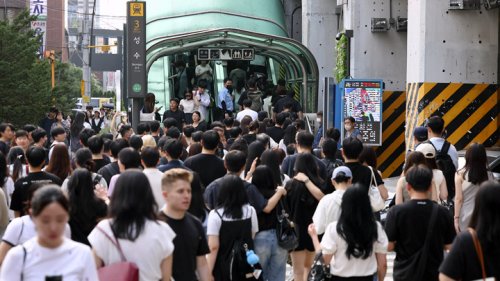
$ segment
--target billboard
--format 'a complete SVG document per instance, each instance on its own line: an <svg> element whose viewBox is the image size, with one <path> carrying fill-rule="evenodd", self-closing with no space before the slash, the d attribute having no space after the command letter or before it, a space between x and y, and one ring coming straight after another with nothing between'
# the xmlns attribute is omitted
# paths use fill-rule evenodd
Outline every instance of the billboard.
<svg viewBox="0 0 500 281"><path fill-rule="evenodd" d="M343 89L342 108L343 120L347 117L352 116L356 121L356 128L360 131L363 143L368 145L375 146L382 145L382 102L383 82L382 80L360 79L345 79L343 82ZM347 132L342 128L342 140Z"/></svg>
<svg viewBox="0 0 500 281"><path fill-rule="evenodd" d="M35 31L35 36L42 35L40 39L40 46L37 52L38 57L42 59L45 48L46 43L47 13L47 0L30 0L30 15L37 16L37 20L31 22L31 29Z"/></svg>
<svg viewBox="0 0 500 281"><path fill-rule="evenodd" d="M142 1L129 1L127 4L127 33L126 44L127 56L126 63L127 85L127 92L128 98L141 98L145 97L147 90L146 65L146 2Z"/></svg>

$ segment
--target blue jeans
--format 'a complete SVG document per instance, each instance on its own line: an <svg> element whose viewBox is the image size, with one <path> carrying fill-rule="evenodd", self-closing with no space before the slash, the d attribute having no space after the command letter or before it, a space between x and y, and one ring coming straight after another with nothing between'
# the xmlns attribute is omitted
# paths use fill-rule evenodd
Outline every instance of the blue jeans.
<svg viewBox="0 0 500 281"><path fill-rule="evenodd" d="M288 253L288 251L280 247L277 242L276 232L275 228L270 230L267 230L258 232L255 237L254 242L255 252L259 257L263 272L264 281L284 281L286 276L286 264Z"/></svg>

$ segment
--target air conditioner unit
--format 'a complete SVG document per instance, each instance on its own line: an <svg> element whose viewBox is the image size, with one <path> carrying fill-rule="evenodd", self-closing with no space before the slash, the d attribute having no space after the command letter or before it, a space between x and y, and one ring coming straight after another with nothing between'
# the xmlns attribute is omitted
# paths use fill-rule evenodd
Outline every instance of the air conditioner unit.
<svg viewBox="0 0 500 281"><path fill-rule="evenodd" d="M484 5L486 9L488 9L499 8L500 6L500 0L484 0Z"/></svg>
<svg viewBox="0 0 500 281"><path fill-rule="evenodd" d="M476 10L480 9L480 6L481 0L450 0L449 5L449 9L452 10Z"/></svg>
<svg viewBox="0 0 500 281"><path fill-rule="evenodd" d="M372 18L371 21L371 32L384 32L388 31L388 20L385 18Z"/></svg>
<svg viewBox="0 0 500 281"><path fill-rule="evenodd" d="M396 31L401 32L405 32L407 31L408 19L409 18L405 18L397 17L396 24Z"/></svg>

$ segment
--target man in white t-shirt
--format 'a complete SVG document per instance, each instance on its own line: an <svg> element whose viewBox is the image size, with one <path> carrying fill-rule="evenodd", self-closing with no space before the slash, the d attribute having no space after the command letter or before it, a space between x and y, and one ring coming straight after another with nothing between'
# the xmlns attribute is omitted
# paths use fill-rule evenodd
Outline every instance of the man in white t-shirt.
<svg viewBox="0 0 500 281"><path fill-rule="evenodd" d="M258 113L250 108L252 104L252 101L249 99L245 99L243 102L243 104L244 110L238 112L236 119L241 122L242 119L247 115L251 117L253 122L254 121L257 120L258 116Z"/></svg>
<svg viewBox="0 0 500 281"><path fill-rule="evenodd" d="M197 65L195 69L195 73L196 77L198 80L203 79L208 80L206 81L210 83L212 80L212 76L213 72L212 69L208 63L207 65L207 61L203 60L201 60L199 65Z"/></svg>
<svg viewBox="0 0 500 281"><path fill-rule="evenodd" d="M141 152L141 163L144 168L143 172L147 177L150 183L155 200L159 209L164 205L164 202L162 194L161 183L161 179L164 174L155 167L159 164L160 155L157 149L150 147L146 147Z"/></svg>

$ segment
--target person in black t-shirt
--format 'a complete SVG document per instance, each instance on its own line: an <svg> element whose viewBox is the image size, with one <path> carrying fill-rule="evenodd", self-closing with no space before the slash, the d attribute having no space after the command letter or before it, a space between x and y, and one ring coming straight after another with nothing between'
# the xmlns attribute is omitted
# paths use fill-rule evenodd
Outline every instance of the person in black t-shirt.
<svg viewBox="0 0 500 281"><path fill-rule="evenodd" d="M431 281L438 280L438 270L439 266L443 260L443 250L449 250L455 235L455 231L452 217L446 208L436 204L428 198L428 193L431 186L433 174L431 170L423 165L419 165L411 168L407 171L406 178L408 184L407 188L410 194L411 200L399 205L394 206L389 212L387 216L386 227L386 231L389 241L388 251L396 251L396 257L394 265L394 281L407 281L410 276L415 278L412 280L427 280ZM438 209L435 217L435 221L431 221L432 213L434 208ZM418 256L424 264L422 265L415 261ZM422 261L422 251L428 252ZM427 236L431 239L425 244ZM428 235L429 226L432 232ZM424 268L420 272L418 268ZM426 249L423 245L427 245Z"/></svg>
<svg viewBox="0 0 500 281"><path fill-rule="evenodd" d="M275 126L271 127L268 127L266 130L267 135L268 135L277 143L279 143L282 138L283 138L284 134L283 124L287 118L287 114L285 113L279 113L276 117L276 122Z"/></svg>
<svg viewBox="0 0 500 281"><path fill-rule="evenodd" d="M182 128L186 121L185 119L185 115L183 111L179 110L178 105L179 107L179 101L177 98L173 98L171 99L170 100L170 109L164 112L163 117L164 122L167 118L174 118L177 122L176 128L177 127L181 132Z"/></svg>
<svg viewBox="0 0 500 281"><path fill-rule="evenodd" d="M200 179L204 186L207 186L216 179L221 177L226 174L226 169L223 160L216 156L216 152L220 139L219 134L213 130L210 130L203 133L201 143L203 147L202 153L187 158L185 162L185 166L199 174Z"/></svg>
<svg viewBox="0 0 500 281"><path fill-rule="evenodd" d="M9 123L1 123L0 126L0 150L4 155L8 155L9 150L10 148L10 144L14 138L15 134L14 136L15 129L13 125Z"/></svg>
<svg viewBox="0 0 500 281"><path fill-rule="evenodd" d="M104 142L102 136L95 135L95 136L90 137L87 142L88 146L92 153L92 158L95 164L94 170L91 172L96 172L106 165L110 163L110 159L107 157L103 155L104 146Z"/></svg>
<svg viewBox="0 0 500 281"><path fill-rule="evenodd" d="M14 211L16 217L24 216L25 212L24 209L28 199L29 191L30 187L35 184L43 185L50 184L56 184L61 186L62 180L55 175L41 171L45 161L45 152L43 148L32 146L27 151L26 155L29 166L29 173L26 177L18 179L15 183L15 189L12 195L12 199L10 209Z"/></svg>
<svg viewBox="0 0 500 281"><path fill-rule="evenodd" d="M105 179L108 185L109 186L111 178L115 175L120 173L117 158L118 160L118 155L121 150L127 147L129 147L128 141L124 139L117 139L112 142L110 146L111 153L115 161L112 162L104 166L96 172L99 174Z"/></svg>
<svg viewBox="0 0 500 281"><path fill-rule="evenodd" d="M500 214L498 207L500 204L500 184L495 182L487 182L481 186L476 195L475 206L472 216L469 231L461 232L455 239L450 251L441 265L440 270L440 280L448 281L457 280L483 280L482 270L478 255L475 248L473 235L474 233L481 246L482 254L484 261L485 273L485 277L493 277L497 280L500 280L500 242Z"/></svg>
<svg viewBox="0 0 500 281"><path fill-rule="evenodd" d="M187 212L190 206L192 197L191 190L192 173L184 169L175 168L165 172L162 178L162 188L163 194L166 204L159 214L159 219L166 222L176 234L176 236L173 241L175 248L173 255L172 276L176 281L208 281L212 278L205 255L210 253L205 233L201 223L196 217Z"/></svg>
<svg viewBox="0 0 500 281"><path fill-rule="evenodd" d="M383 200L387 200L388 196L388 192L384 185L384 183L377 171L373 171L368 167L361 164L358 159L360 155L363 150L363 145L361 141L355 138L345 138L342 144L342 155L345 160L345 164L351 171L353 176L352 180L352 184L359 183L362 185L368 190L370 186L372 179L372 173L375 177L376 183L379 190L381 196Z"/></svg>

